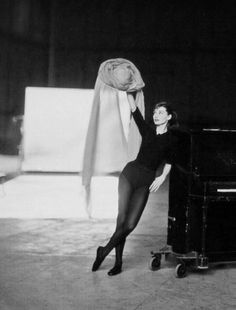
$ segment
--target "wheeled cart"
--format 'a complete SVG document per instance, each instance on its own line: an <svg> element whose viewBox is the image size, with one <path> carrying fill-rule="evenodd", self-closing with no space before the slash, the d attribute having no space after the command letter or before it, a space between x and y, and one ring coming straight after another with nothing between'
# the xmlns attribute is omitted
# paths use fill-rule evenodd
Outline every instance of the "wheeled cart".
<svg viewBox="0 0 236 310"><path fill-rule="evenodd" d="M177 157L177 164L171 169L169 188L169 202L168 223L167 244L170 246L151 253L151 259L149 264L150 270L156 270L160 268L162 257L174 256L176 263L175 275L180 278L186 276L189 267L200 270L204 269L208 269L211 264L215 264L236 262L236 143L236 130L216 130L207 129L199 131L193 131L180 137L178 149L183 151Z"/></svg>
<svg viewBox="0 0 236 310"><path fill-rule="evenodd" d="M199 270L208 269L208 263L207 258L198 253L193 251L185 254L176 253L171 250L172 249L164 251L162 249L156 252L151 252L152 257L149 263L149 268L154 271L160 269L161 265L162 257L164 255L166 260L169 255L173 255L175 257L176 261L175 276L179 278L182 278L186 276L188 267L191 267L191 269Z"/></svg>

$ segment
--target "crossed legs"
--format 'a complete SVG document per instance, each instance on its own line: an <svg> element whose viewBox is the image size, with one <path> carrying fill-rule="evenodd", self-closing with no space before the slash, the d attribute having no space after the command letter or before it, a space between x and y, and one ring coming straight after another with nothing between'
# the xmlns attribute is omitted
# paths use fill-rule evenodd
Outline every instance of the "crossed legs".
<svg viewBox="0 0 236 310"><path fill-rule="evenodd" d="M115 248L116 254L115 264L113 268L107 273L110 275L114 275L121 272L123 252L125 244L126 238L135 228L139 221L144 209L148 199L149 193L149 185L145 186L134 188L127 178L121 173L119 180L118 192L119 196L118 214L117 219L116 228L114 233L107 244L103 247L99 247L97 251L97 257L93 265L92 271L96 271L99 267L107 255Z"/></svg>

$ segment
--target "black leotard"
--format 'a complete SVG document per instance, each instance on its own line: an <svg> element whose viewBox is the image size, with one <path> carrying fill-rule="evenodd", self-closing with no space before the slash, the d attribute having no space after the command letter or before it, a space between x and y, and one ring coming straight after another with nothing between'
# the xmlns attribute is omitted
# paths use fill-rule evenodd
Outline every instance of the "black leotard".
<svg viewBox="0 0 236 310"><path fill-rule="evenodd" d="M158 168L162 167L164 163L172 163L174 154L173 149L173 141L171 132L169 131L163 134L159 135L156 134L155 129L148 125L143 118L138 108L133 112L133 116L142 137L141 145L137 157L134 161L129 162L124 168L121 174L125 176L133 188L139 188L144 186L149 187L155 178L160 172Z"/></svg>
<svg viewBox="0 0 236 310"><path fill-rule="evenodd" d="M142 141L139 152L137 156L136 161L141 165L151 170L156 170L163 162L171 164L173 160L174 153L173 148L173 144L171 132L169 131L163 134L156 134L155 129L148 125L143 118L138 108L137 107L133 114L134 119L138 127L140 133L142 137Z"/></svg>

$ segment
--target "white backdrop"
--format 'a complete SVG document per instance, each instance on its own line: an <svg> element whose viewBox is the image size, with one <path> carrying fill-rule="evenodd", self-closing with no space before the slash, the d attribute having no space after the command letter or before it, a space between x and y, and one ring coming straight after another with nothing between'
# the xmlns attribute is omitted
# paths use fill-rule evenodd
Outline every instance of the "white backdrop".
<svg viewBox="0 0 236 310"><path fill-rule="evenodd" d="M82 172L85 143L92 105L94 90L90 89L75 89L55 88L27 87L25 95L25 112L24 116L22 149L23 157L21 168L22 172L35 172L31 174L24 174L5 183L5 192L1 200L0 218L6 217L21 218L82 218L87 217L84 189L79 175L41 175L37 172ZM98 176L92 178L91 195L92 208L91 216L95 218L115 218L117 214L118 194L118 178L110 176ZM130 111L125 92L119 92L119 106L124 133L127 139L130 121ZM110 142L104 140L104 144ZM111 129L111 136L114 134Z"/></svg>
<svg viewBox="0 0 236 310"><path fill-rule="evenodd" d="M90 116L94 91L91 89L76 89L33 87L27 87L25 94L25 107L23 131L23 152L22 171L46 172L81 172L82 166L85 142L88 124Z"/></svg>

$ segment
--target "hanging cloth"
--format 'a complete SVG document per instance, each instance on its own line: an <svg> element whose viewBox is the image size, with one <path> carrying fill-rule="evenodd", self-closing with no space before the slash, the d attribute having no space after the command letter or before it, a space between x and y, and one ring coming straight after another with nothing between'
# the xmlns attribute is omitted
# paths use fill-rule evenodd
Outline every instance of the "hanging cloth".
<svg viewBox="0 0 236 310"><path fill-rule="evenodd" d="M90 119L86 138L84 156L82 176L82 184L88 188L90 184L92 176L102 174L120 172L127 162L136 158L141 142L141 137L131 114L126 94L121 92L136 92L136 96L135 101L141 112L144 116L144 98L142 89L145 85L139 71L132 62L121 58L107 60L100 65L94 91L94 95Z"/></svg>

